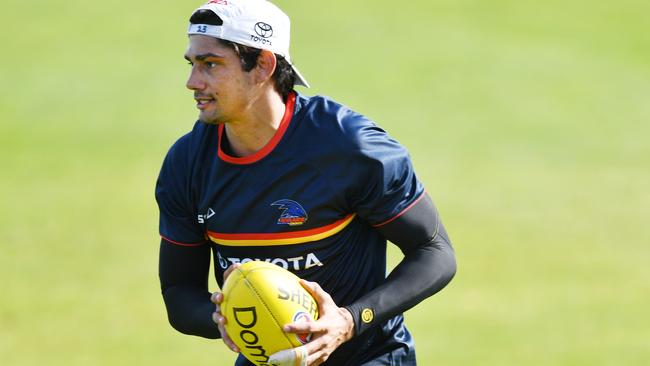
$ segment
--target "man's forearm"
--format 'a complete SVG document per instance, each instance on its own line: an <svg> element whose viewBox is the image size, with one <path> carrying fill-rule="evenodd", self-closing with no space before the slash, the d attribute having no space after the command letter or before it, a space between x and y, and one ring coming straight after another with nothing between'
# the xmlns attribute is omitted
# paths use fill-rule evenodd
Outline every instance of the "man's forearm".
<svg viewBox="0 0 650 366"><path fill-rule="evenodd" d="M387 320L409 309L423 300L444 288L454 276L456 271L455 255L446 231L430 198L426 194L416 205L399 217L378 229L386 238L400 247L405 257L381 285L346 307L353 316L355 323L355 333L359 334L370 328Z"/></svg>
<svg viewBox="0 0 650 366"><path fill-rule="evenodd" d="M375 325L379 324L411 308L423 300L444 288L454 276L456 268L453 250L447 243L432 243L421 246L409 253L390 274L384 283L352 304L346 307L354 317L356 335Z"/></svg>
<svg viewBox="0 0 650 366"><path fill-rule="evenodd" d="M210 300L211 295L208 289L208 275L210 264L210 246L206 244L192 247L180 246L163 239L160 246L159 273L162 293L167 311L170 324L178 331L187 334L210 338L220 338L220 334L216 325L212 320L212 314L215 310L215 306Z"/></svg>
<svg viewBox="0 0 650 366"><path fill-rule="evenodd" d="M220 334L216 325L212 320L212 314L215 310L215 306L210 300L210 293L202 289L193 287L183 286L173 286L163 291L163 296L167 310L168 318L171 325L181 333L198 336L211 339L220 338Z"/></svg>

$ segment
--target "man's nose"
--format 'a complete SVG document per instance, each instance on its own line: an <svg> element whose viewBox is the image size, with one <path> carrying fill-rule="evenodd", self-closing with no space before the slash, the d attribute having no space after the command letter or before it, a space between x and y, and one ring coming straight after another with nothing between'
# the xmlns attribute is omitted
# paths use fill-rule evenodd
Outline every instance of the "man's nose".
<svg viewBox="0 0 650 366"><path fill-rule="evenodd" d="M196 67L192 67L189 77L186 83L186 87L191 90L203 90L205 87L205 83L202 79L200 75L195 68Z"/></svg>

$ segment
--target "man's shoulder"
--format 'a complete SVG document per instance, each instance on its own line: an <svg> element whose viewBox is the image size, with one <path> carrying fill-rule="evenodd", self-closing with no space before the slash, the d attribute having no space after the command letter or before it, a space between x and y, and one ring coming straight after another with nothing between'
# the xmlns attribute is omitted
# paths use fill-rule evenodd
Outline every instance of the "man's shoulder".
<svg viewBox="0 0 650 366"><path fill-rule="evenodd" d="M356 120L367 120L367 118L344 104L338 102L327 96L320 95L310 96L298 95L297 102L297 114L317 121L335 121L341 123L345 123Z"/></svg>
<svg viewBox="0 0 650 366"><path fill-rule="evenodd" d="M328 97L318 95L309 97L301 96L298 97L298 108L296 113L301 125L304 129L309 131L309 134L320 140L327 140L328 144L344 150L357 149L360 142L366 138L369 131L376 130L382 130L371 120L365 116L355 111L346 105L339 103Z"/></svg>
<svg viewBox="0 0 650 366"><path fill-rule="evenodd" d="M175 141L169 149L167 154L168 158L189 158L198 154L204 145L205 141L209 141L209 135L216 132L216 127L208 125L199 121L196 121L191 131L187 132Z"/></svg>

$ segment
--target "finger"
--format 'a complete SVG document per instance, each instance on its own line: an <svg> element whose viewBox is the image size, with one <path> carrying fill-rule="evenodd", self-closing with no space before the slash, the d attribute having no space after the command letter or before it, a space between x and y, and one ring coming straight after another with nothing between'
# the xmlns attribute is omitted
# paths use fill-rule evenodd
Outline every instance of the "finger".
<svg viewBox="0 0 650 366"><path fill-rule="evenodd" d="M224 273L223 277L224 281L225 281L230 274L236 269L242 265L238 263L235 263L228 267Z"/></svg>
<svg viewBox="0 0 650 366"><path fill-rule="evenodd" d="M317 321L301 321L298 322L287 324L283 327L284 332L301 334L302 333L316 333L324 331L324 324Z"/></svg>
<svg viewBox="0 0 650 366"><path fill-rule="evenodd" d="M239 353L240 351L239 349L230 338L225 331L222 331L222 339L225 344L228 348L234 352Z"/></svg>
<svg viewBox="0 0 650 366"><path fill-rule="evenodd" d="M210 299L214 304L221 304L219 303L223 302L224 297L223 293L219 292L213 292Z"/></svg>
<svg viewBox="0 0 650 366"><path fill-rule="evenodd" d="M313 359L312 355L318 354L327 346L327 342L325 338L323 337L319 337L321 338L316 338L312 339L309 343L303 345L302 347L305 347L305 349L308 355ZM307 363L311 365L309 362Z"/></svg>
<svg viewBox="0 0 650 366"><path fill-rule="evenodd" d="M300 282L305 289L313 296L318 304L321 305L326 302L334 303L334 302L330 295L325 291L322 288L317 282L313 282L302 279L300 279Z"/></svg>
<svg viewBox="0 0 650 366"><path fill-rule="evenodd" d="M327 351L327 345L325 341L320 338L316 343L316 341L309 343L304 346L307 350L307 356L308 356L306 361L308 366L314 366L319 365L326 361L329 356L330 352Z"/></svg>
<svg viewBox="0 0 650 366"><path fill-rule="evenodd" d="M281 366L307 366L308 353L304 345L296 348L286 350L282 350L273 354L269 358L269 364Z"/></svg>
<svg viewBox="0 0 650 366"><path fill-rule="evenodd" d="M312 343L305 345L308 352L307 365L312 366L316 366L321 364L325 362L329 357L332 351L328 346L326 341L319 339L319 342L313 342L312 341L314 347L309 347Z"/></svg>
<svg viewBox="0 0 650 366"><path fill-rule="evenodd" d="M322 351L318 351L313 354L309 354L306 361L306 364L310 366L316 366L320 365L326 361L329 356L326 352Z"/></svg>
<svg viewBox="0 0 650 366"><path fill-rule="evenodd" d="M215 311L215 312L212 313L212 319L213 321L216 325L225 324L225 319L221 314L221 313Z"/></svg>
<svg viewBox="0 0 650 366"><path fill-rule="evenodd" d="M240 352L239 348L236 346L227 333L226 328L225 330L226 319L218 313L214 312L212 316L213 321L217 324L222 339L228 348L235 352Z"/></svg>

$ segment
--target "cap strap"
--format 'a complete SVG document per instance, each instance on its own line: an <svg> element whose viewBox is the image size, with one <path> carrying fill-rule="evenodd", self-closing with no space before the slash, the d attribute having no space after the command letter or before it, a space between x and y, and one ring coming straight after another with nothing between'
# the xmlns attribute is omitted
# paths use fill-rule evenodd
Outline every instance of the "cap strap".
<svg viewBox="0 0 650 366"><path fill-rule="evenodd" d="M204 24L190 24L188 30L187 34L202 34L218 38L221 38L223 34L223 27L219 26Z"/></svg>

